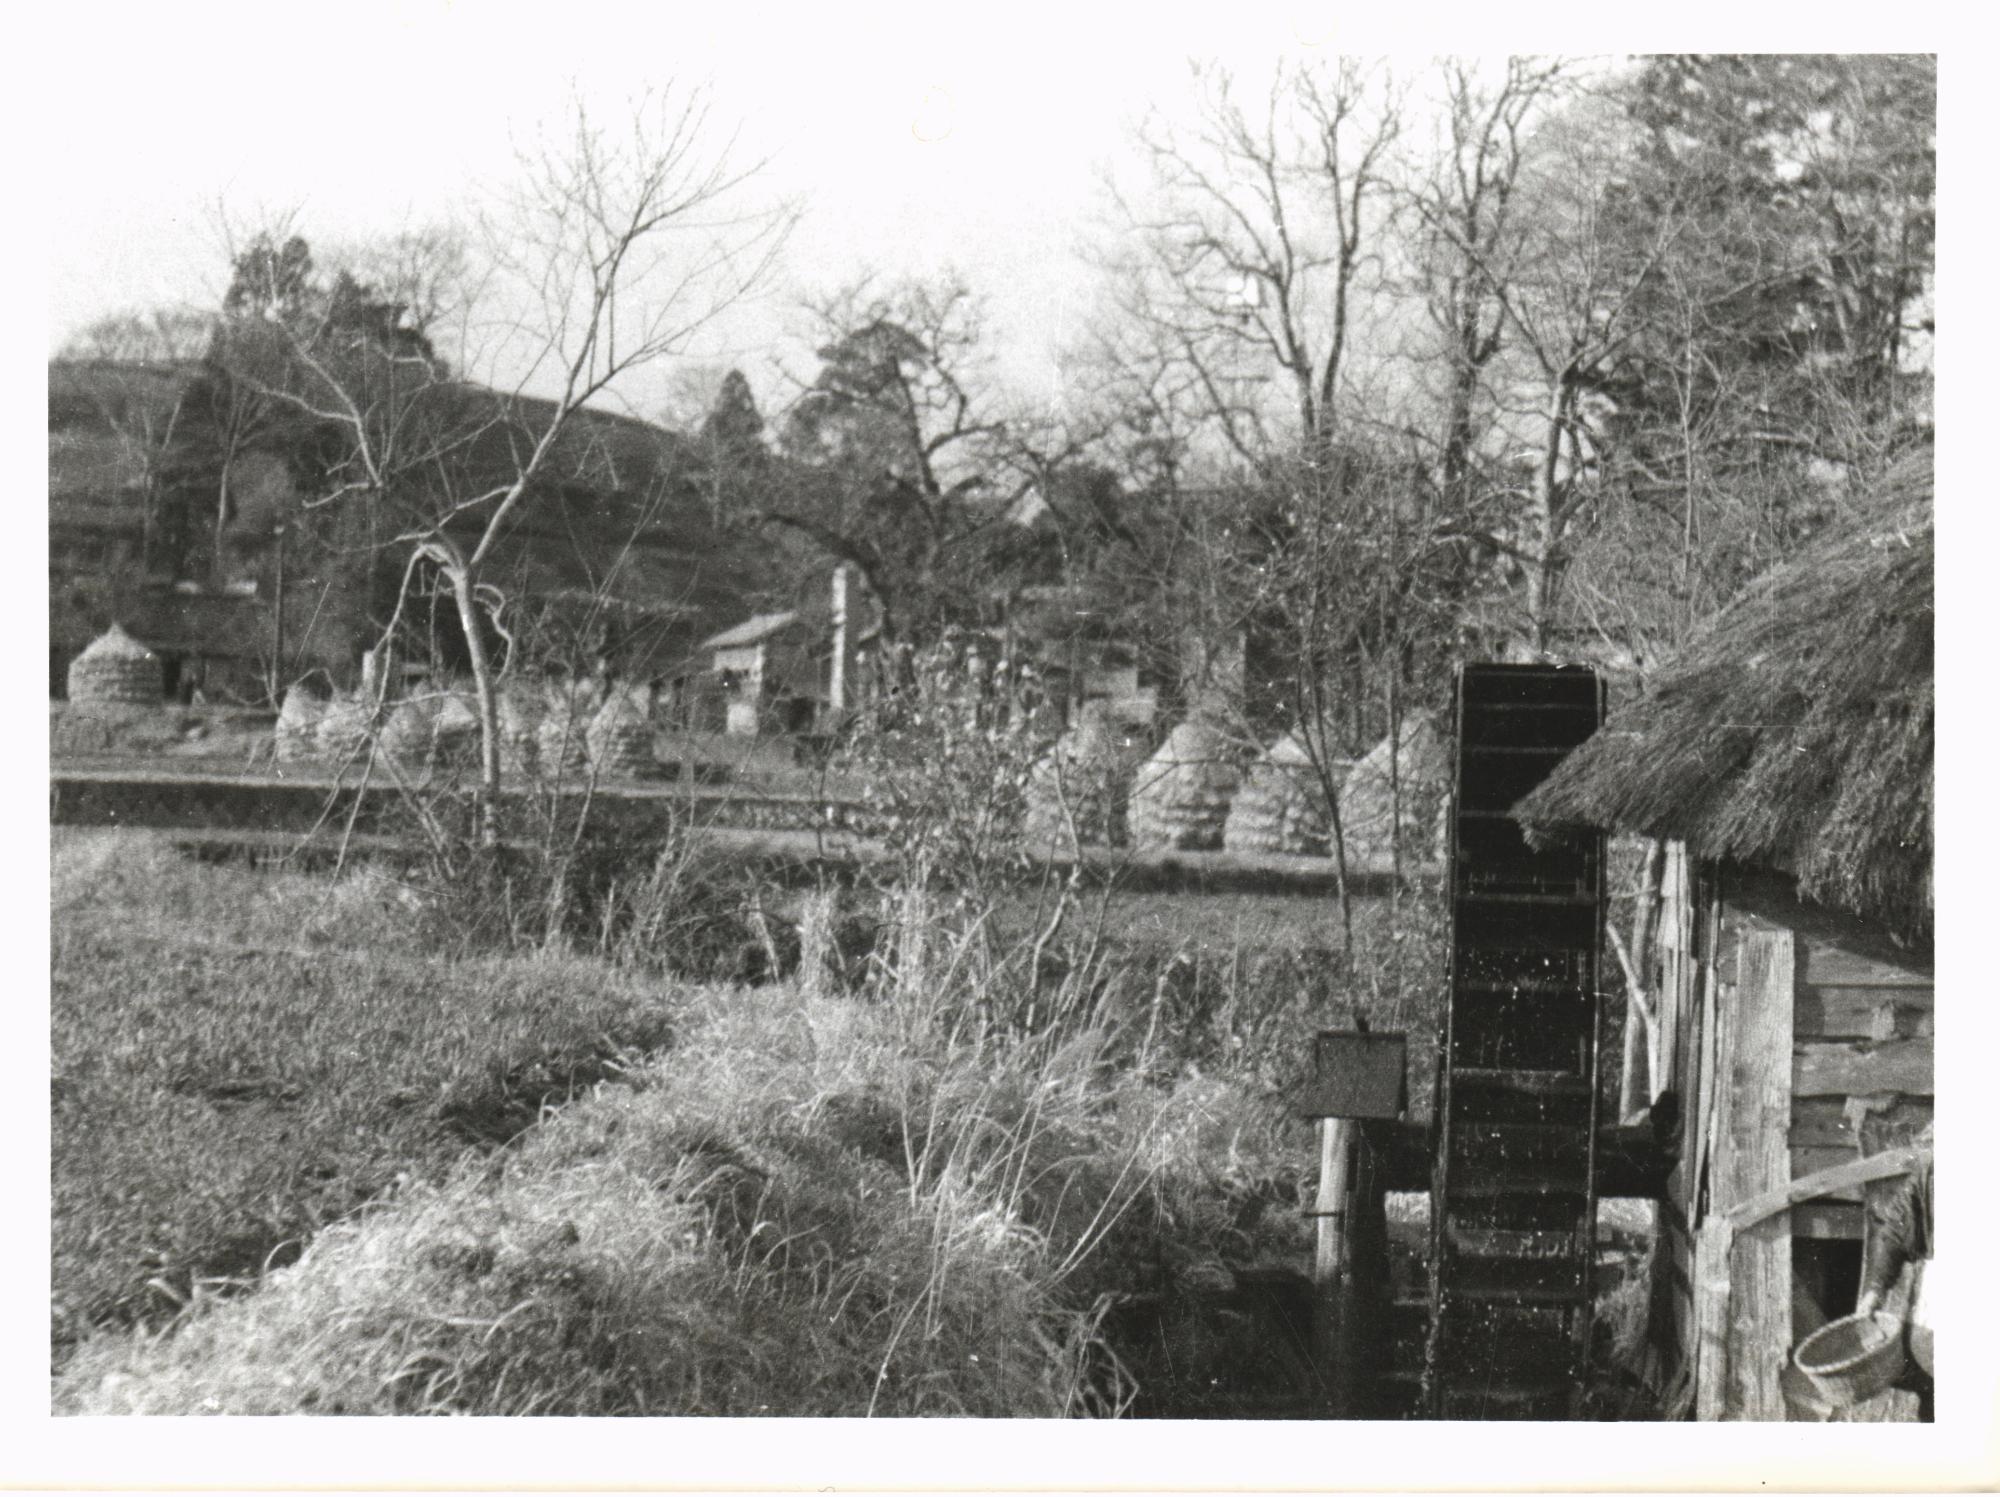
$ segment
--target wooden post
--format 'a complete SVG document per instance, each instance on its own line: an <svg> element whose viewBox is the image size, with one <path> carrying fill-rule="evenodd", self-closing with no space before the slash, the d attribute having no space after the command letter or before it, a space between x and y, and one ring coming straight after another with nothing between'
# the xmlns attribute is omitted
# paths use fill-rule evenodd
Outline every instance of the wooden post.
<svg viewBox="0 0 2000 1497"><path fill-rule="evenodd" d="M1725 1088L1711 1177L1712 1216L1788 1183L1794 976L1793 935L1784 929L1752 929L1742 932L1735 1010L1728 1055L1718 1055L1717 1084ZM1725 1416L1751 1420L1782 1420L1787 1416L1780 1378L1791 1350L1791 1235L1789 1214L1780 1211L1737 1234L1728 1249L1729 1313Z"/></svg>
<svg viewBox="0 0 2000 1497"><path fill-rule="evenodd" d="M803 902L799 928L800 940L799 990L809 1000L820 998L835 990L833 967L837 955L836 932L838 909L833 892L821 887L807 895Z"/></svg>
<svg viewBox="0 0 2000 1497"><path fill-rule="evenodd" d="M1319 1120L1320 1174L1315 1210L1317 1228L1313 1282L1324 1287L1335 1285L1344 1261L1345 1214L1348 1189L1353 1121L1341 1118L1323 1118Z"/></svg>
<svg viewBox="0 0 2000 1497"><path fill-rule="evenodd" d="M1705 885L1696 878L1684 843L1669 841L1663 876L1663 955L1673 972L1662 984L1665 1084L1678 1093L1681 1109L1677 1158L1670 1172L1659 1215L1660 1266L1667 1270L1654 1279L1651 1333L1663 1356L1663 1371L1669 1386L1687 1389L1690 1399L1698 1382L1699 1351L1694 1237L1703 1204L1701 1167L1709 1123L1705 1064L1712 1027L1715 935Z"/></svg>
<svg viewBox="0 0 2000 1497"><path fill-rule="evenodd" d="M1342 1296L1348 1256L1347 1217L1355 1122L1347 1118L1323 1117L1318 1122L1320 1153L1319 1187L1314 1207L1316 1232L1313 1279L1315 1293L1317 1358L1329 1391L1330 1413L1337 1418L1347 1413L1349 1384L1353 1371L1344 1352Z"/></svg>
<svg viewBox="0 0 2000 1497"><path fill-rule="evenodd" d="M1691 1131L1693 1146L1689 1199L1691 1204L1699 1204L1701 1193L1709 1179L1710 1157L1720 1113L1718 1067L1727 1051L1723 1031L1729 1026L1732 1011L1724 996L1713 940L1701 977L1701 1000L1699 1030L1692 1048L1694 1067L1693 1127Z"/></svg>
<svg viewBox="0 0 2000 1497"><path fill-rule="evenodd" d="M1727 1373L1728 1247L1732 1234L1720 1223L1720 1209L1710 1184L1716 1142L1725 1108L1726 1085L1722 1070L1733 1051L1734 1006L1732 988L1726 990L1720 977L1720 921L1711 923L1711 938L1703 978L1701 1024L1695 1047L1697 1106L1693 1135L1694 1161L1688 1196L1691 1206L1706 1208L1701 1216L1690 1216L1695 1229L1693 1280L1695 1336L1694 1349L1695 1412L1697 1420L1717 1420L1724 1416Z"/></svg>
<svg viewBox="0 0 2000 1497"><path fill-rule="evenodd" d="M1733 1234L1719 1214L1713 1213L1696 1234L1694 1261L1695 1344L1694 1355L1695 1418L1701 1421L1713 1421L1725 1417L1725 1390L1728 1374L1729 1247Z"/></svg>
<svg viewBox="0 0 2000 1497"><path fill-rule="evenodd" d="M1696 955L1693 926L1693 892L1685 843L1670 840L1666 845L1662 873L1660 925L1658 938L1662 959L1662 976L1658 1001L1658 1050L1661 1063L1654 1077L1656 1101L1659 1091L1681 1087L1680 1035L1691 1014L1694 1004ZM1682 1096L1684 1108L1694 1099Z"/></svg>

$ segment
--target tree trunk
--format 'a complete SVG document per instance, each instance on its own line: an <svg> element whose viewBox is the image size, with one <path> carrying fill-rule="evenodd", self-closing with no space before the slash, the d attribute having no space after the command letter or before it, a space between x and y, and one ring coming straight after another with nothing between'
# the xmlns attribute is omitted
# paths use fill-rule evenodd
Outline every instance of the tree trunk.
<svg viewBox="0 0 2000 1497"><path fill-rule="evenodd" d="M1392 903L1399 903L1402 889L1403 803L1400 768L1401 718L1395 663L1391 660L1388 674L1386 704L1389 752L1388 757L1390 815L1389 830L1392 876Z"/></svg>
<svg viewBox="0 0 2000 1497"><path fill-rule="evenodd" d="M476 576L455 556L444 569L450 582L462 630L465 636L477 695L481 746L481 775L475 806L476 833L482 845L492 845L497 837L494 815L500 788L501 764L497 698L476 597Z"/></svg>
<svg viewBox="0 0 2000 1497"><path fill-rule="evenodd" d="M1570 422L1575 390L1567 372L1557 376L1551 386L1543 444L1537 458L1528 534L1522 549L1528 560L1527 601L1531 646L1537 654L1547 654L1553 630L1562 563L1561 485L1558 480L1562 441Z"/></svg>

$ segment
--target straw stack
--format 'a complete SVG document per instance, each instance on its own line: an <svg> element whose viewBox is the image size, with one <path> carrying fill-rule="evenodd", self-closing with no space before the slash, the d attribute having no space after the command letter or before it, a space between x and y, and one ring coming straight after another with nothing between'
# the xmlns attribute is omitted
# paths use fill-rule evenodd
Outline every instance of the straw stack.
<svg viewBox="0 0 2000 1497"><path fill-rule="evenodd" d="M586 737L591 766L600 777L640 778L657 772L658 766L653 743L653 726L640 694L626 690L614 690L590 722Z"/></svg>
<svg viewBox="0 0 2000 1497"><path fill-rule="evenodd" d="M1076 720L1032 771L1026 793L1025 834L1031 845L1071 850L1073 819L1075 841L1085 845L1122 845L1125 840L1125 803L1134 770L1145 759L1145 744L1131 724L1118 718L1107 700L1084 702Z"/></svg>
<svg viewBox="0 0 2000 1497"><path fill-rule="evenodd" d="M1391 859L1392 800L1400 803L1402 855L1422 860L1443 856L1450 763L1444 740L1429 720L1413 719L1405 723L1396 746L1394 780L1391 776L1390 740L1386 737L1355 765L1343 787L1341 800L1347 852L1351 861L1388 863Z"/></svg>
<svg viewBox="0 0 2000 1497"><path fill-rule="evenodd" d="M1213 850L1222 847L1229 808L1240 779L1238 754L1228 735L1208 717L1198 716L1183 720L1137 772L1128 803L1129 830L1133 848L1149 850Z"/></svg>
<svg viewBox="0 0 2000 1497"><path fill-rule="evenodd" d="M525 683L511 680L498 687L496 704L503 771L511 775L524 777L536 773L538 761L537 732L543 720L546 702L542 694Z"/></svg>
<svg viewBox="0 0 2000 1497"><path fill-rule="evenodd" d="M594 683L587 681L553 683L548 692L544 716L537 730L537 756L542 775L551 780L584 779L589 771L588 729L599 705L599 695Z"/></svg>
<svg viewBox="0 0 2000 1497"><path fill-rule="evenodd" d="M299 682L286 691L274 729L275 758L281 763L309 762L319 757L318 731L327 711L328 703L304 684Z"/></svg>
<svg viewBox="0 0 2000 1497"><path fill-rule="evenodd" d="M481 726L476 693L470 685L457 684L451 687L436 699L432 722L431 756L434 762L443 766L469 768L478 765L481 746Z"/></svg>
<svg viewBox="0 0 2000 1497"><path fill-rule="evenodd" d="M374 724L374 708L372 699L360 693L337 693L324 707L315 730L318 756L338 767L359 759L367 745Z"/></svg>
<svg viewBox="0 0 2000 1497"><path fill-rule="evenodd" d="M433 695L422 694L403 700L390 711L378 737L379 748L399 762L408 765L426 764L431 760L438 701Z"/></svg>
<svg viewBox="0 0 2000 1497"><path fill-rule="evenodd" d="M67 679L68 698L73 705L96 707L158 707L163 697L163 678L160 658L115 623L69 664Z"/></svg>
<svg viewBox="0 0 2000 1497"><path fill-rule="evenodd" d="M1223 846L1230 851L1325 856L1331 851L1331 835L1324 788L1307 749L1295 730L1278 738L1248 766L1241 786L1230 807L1224 829ZM1331 764L1336 791L1350 766L1346 760Z"/></svg>

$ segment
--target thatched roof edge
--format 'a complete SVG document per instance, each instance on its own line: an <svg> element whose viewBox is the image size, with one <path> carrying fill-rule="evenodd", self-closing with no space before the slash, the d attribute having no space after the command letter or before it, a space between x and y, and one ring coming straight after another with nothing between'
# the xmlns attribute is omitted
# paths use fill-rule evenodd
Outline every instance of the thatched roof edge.
<svg viewBox="0 0 2000 1497"><path fill-rule="evenodd" d="M1807 896L1883 921L1902 935L1928 937L1932 909L1934 706L1934 491L1931 451L1926 447L1898 462L1845 522L1798 557L1763 576L1704 628L1663 672L1515 811L1529 826L1586 825L1682 840L1701 859L1770 867L1794 874Z"/></svg>

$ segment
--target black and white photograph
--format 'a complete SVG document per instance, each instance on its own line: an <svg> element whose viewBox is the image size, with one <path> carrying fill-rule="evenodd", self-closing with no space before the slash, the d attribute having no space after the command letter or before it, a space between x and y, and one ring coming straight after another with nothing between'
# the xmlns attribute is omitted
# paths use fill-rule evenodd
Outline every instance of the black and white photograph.
<svg viewBox="0 0 2000 1497"><path fill-rule="evenodd" d="M683 1430L705 1450L876 1429L961 1431L983 1449L1111 1425L1154 1465L1066 1467L1042 1485L1231 1484L1224 1449L1321 1453L1312 1486L1351 1437L1404 1454L1355 1468L1369 1485L1423 1484L1432 1452L1480 1482L1470 1445L1405 1423L1562 1424L1493 1449L1704 1449L1641 1423L1915 1424L1787 1436L1782 1449L1885 1487L1994 1415L1973 1253L1990 1133L1954 1143L1946 1173L1947 1279L1936 1281L1935 497L1939 53L1888 47L1677 52L1548 46L1554 28L1382 32L1333 9L1058 13L558 11L405 0L317 12L199 5L69 18L50 30L46 171L48 1005L23 1021L37 1158L20 1361L47 1441L260 1441L262 1482L346 1481L289 1466L277 1429L335 1447L481 1421L494 1444ZM917 1484L1007 1482L1005 1461L924 1467ZM1972 995L1953 991L1942 1023L1970 1051ZM628 1480L726 1482L715 1461Z"/></svg>

